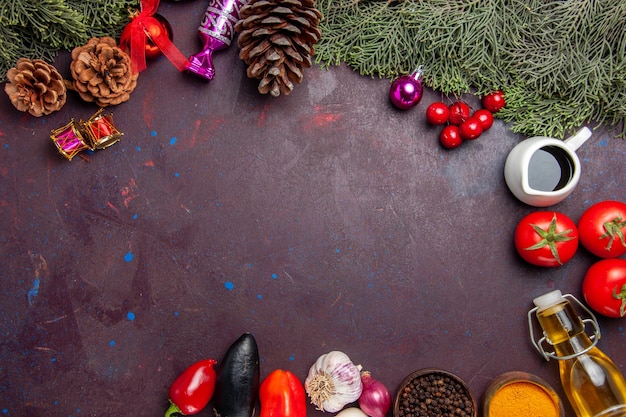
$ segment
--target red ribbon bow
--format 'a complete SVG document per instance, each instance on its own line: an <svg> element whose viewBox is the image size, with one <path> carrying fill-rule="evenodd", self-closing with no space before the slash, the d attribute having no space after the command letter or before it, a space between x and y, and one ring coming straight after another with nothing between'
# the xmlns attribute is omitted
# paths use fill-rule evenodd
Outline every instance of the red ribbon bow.
<svg viewBox="0 0 626 417"><path fill-rule="evenodd" d="M137 73L146 69L146 63L145 48L148 37L148 31L147 27L154 24L158 25L162 24L153 16L158 8L160 0L141 0L140 12L131 18L131 22L126 25L121 34L120 41L120 48L125 51L129 51L132 64L133 73ZM188 60L178 49L168 37L166 33L162 33L158 36L154 36L150 37L153 43L160 49L163 54L180 72L186 69Z"/></svg>

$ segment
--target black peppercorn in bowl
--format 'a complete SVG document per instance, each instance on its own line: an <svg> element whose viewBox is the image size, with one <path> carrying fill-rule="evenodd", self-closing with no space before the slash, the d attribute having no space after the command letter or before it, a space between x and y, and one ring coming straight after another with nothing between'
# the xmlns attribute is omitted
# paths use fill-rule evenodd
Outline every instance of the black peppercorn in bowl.
<svg viewBox="0 0 626 417"><path fill-rule="evenodd" d="M434 416L451 417L477 417L477 404L467 384L458 376L445 370L430 368L425 368L409 374L401 383L396 394L393 407L393 417L430 417Z"/></svg>

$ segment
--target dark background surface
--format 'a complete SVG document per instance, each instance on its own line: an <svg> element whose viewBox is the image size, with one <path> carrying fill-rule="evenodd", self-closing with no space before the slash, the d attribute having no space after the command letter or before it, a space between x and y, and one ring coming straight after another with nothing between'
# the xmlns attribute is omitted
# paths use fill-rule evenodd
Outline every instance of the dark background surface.
<svg viewBox="0 0 626 417"><path fill-rule="evenodd" d="M289 369L302 379L319 355L341 349L394 392L403 378L416 368L441 367L464 378L479 401L493 377L510 370L531 372L547 380L565 400L554 361L545 362L531 345L526 318L534 297L556 288L581 298L580 287L585 271L596 259L581 247L572 262L549 270L528 265L514 251L512 236L518 220L536 209L517 201L504 184L503 171L505 156L522 138L499 121L477 140L451 152L439 147L438 128L427 126L423 115L429 103L443 98L427 88L420 104L410 111L395 110L387 99L389 81L362 77L345 66L308 69L291 95L275 98L258 94L233 46L215 55L216 75L211 83L178 71L164 58L150 62L129 102L108 109L124 136L120 143L69 162L56 152L48 133L73 118L86 120L98 109L70 92L66 107L51 116L35 118L14 109L6 96L0 101L2 262L0 270L4 293L0 302L0 413L9 416L157 416L166 410L169 383L188 365L207 356L218 359L243 332L253 332L260 349L262 378L276 368ZM625 142L600 128L578 152L584 169L579 186L569 198L552 208L577 220L588 205L606 199L624 199ZM196 29L207 5L203 0L177 3L164 2L158 11L172 24L176 46L187 56L200 50ZM624 371L626 364L624 320L599 318L603 335L599 345ZM55 65L69 79L69 54L61 54ZM478 100L469 94L462 98L478 108ZM309 406L309 415L323 415Z"/></svg>

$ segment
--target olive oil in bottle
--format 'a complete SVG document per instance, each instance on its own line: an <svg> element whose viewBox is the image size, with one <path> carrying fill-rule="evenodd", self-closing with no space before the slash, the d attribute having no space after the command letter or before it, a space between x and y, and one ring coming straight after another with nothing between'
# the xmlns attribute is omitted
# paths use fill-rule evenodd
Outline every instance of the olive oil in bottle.
<svg viewBox="0 0 626 417"><path fill-rule="evenodd" d="M610 358L596 347L600 334L598 325L592 313L573 297L569 295L563 296L559 290L555 290L534 299L535 308L529 312L529 325L532 326L531 315L534 311L545 336L538 343L533 339L533 343L546 359L553 358L558 360L561 382L567 397L578 417L626 417L626 381L617 367ZM581 319L569 299L571 298L590 314L591 319ZM590 337L585 332L585 325L589 321L595 329L595 335ZM553 352L546 352L543 347L543 341L552 346Z"/></svg>

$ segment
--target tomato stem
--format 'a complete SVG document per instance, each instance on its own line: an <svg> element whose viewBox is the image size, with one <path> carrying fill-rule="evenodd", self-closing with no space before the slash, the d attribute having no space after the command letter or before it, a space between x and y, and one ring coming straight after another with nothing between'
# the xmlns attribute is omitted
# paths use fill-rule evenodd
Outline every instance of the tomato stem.
<svg viewBox="0 0 626 417"><path fill-rule="evenodd" d="M621 300L620 311L620 316L623 317L626 315L626 284L623 284L619 294L617 292L617 286L613 288L612 294L613 298L618 299L616 300Z"/></svg>
<svg viewBox="0 0 626 417"><path fill-rule="evenodd" d="M624 234L622 231L622 228L626 227L626 220L622 220L622 217L617 217L608 222L605 222L603 226L607 233L602 234L598 239L603 239L608 238L609 240L606 247L607 250L610 250L614 241L617 236L621 242L622 246L626 247L626 242Z"/></svg>
<svg viewBox="0 0 626 417"><path fill-rule="evenodd" d="M535 231L542 239L532 246L525 248L525 250L537 250L542 248L548 246L552 255L559 264L562 265L556 243L568 241L574 239L574 237L568 235L573 232L571 228L561 232L556 232L557 224L556 212L547 230L544 229L534 224L530 224Z"/></svg>

